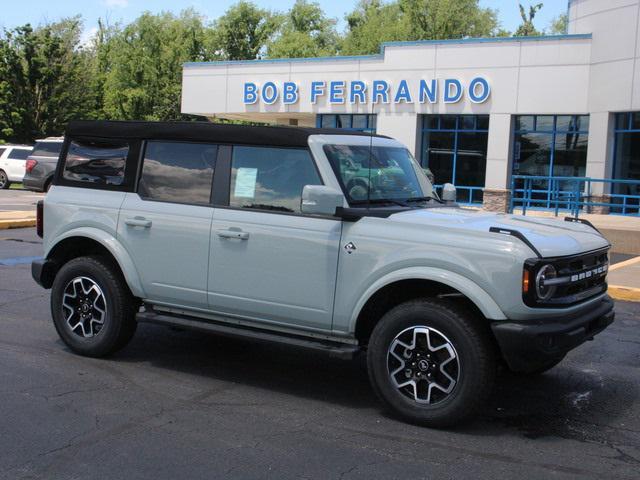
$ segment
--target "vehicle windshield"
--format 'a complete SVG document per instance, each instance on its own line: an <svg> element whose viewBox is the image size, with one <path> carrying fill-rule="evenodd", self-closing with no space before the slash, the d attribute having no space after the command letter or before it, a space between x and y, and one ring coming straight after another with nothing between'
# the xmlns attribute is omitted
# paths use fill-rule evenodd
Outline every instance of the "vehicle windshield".
<svg viewBox="0 0 640 480"><path fill-rule="evenodd" d="M407 201L426 201L433 197L433 188L427 177L411 154L406 148L396 147L364 146L326 144L324 150L337 176L350 205L395 203L403 205Z"/></svg>

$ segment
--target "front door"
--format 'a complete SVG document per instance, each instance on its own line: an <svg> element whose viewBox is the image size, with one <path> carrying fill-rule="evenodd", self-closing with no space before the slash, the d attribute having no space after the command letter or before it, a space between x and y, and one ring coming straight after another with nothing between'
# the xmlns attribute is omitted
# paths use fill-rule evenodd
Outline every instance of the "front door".
<svg viewBox="0 0 640 480"><path fill-rule="evenodd" d="M304 185L323 184L307 149L235 146L231 156L229 207L215 209L211 232L211 253L209 273L209 305L214 312L275 324L311 329L330 330L331 326L341 227L341 222L334 219L309 216L300 214L300 198Z"/></svg>
<svg viewBox="0 0 640 480"><path fill-rule="evenodd" d="M150 302L189 308L207 310L207 274L210 245L210 233L213 210L211 203L212 181L217 152L217 145L195 143L150 141L146 143L141 176L136 193L127 193L121 209L118 225L118 237L129 253L141 278L142 285L147 298Z"/></svg>

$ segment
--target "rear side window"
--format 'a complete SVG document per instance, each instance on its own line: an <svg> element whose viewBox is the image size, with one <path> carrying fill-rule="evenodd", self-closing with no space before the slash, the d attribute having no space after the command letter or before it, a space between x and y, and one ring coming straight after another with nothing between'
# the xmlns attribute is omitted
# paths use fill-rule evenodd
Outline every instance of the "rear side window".
<svg viewBox="0 0 640 480"><path fill-rule="evenodd" d="M32 154L33 156L58 157L62 148L62 142L48 142L42 141L36 143Z"/></svg>
<svg viewBox="0 0 640 480"><path fill-rule="evenodd" d="M2 156L2 155L6 150L6 148L0 148L0 156Z"/></svg>
<svg viewBox="0 0 640 480"><path fill-rule="evenodd" d="M126 159L130 147L125 143L104 143L72 141L69 145L63 172L63 178L71 181L91 183L97 185L106 185L119 186L124 184Z"/></svg>
<svg viewBox="0 0 640 480"><path fill-rule="evenodd" d="M218 147L217 145L197 143L149 141L146 146L141 177L138 186L138 192L141 197L147 199L177 203L201 204L205 205L210 203L214 170Z"/></svg>
<svg viewBox="0 0 640 480"><path fill-rule="evenodd" d="M9 157L10 159L21 160L26 160L29 155L31 154L31 150L25 149L14 149L10 152Z"/></svg>
<svg viewBox="0 0 640 480"><path fill-rule="evenodd" d="M244 208L251 208L296 213L300 213L300 206L302 191L305 185L321 185L322 183L309 152L305 149L236 146L233 148L230 193L230 206Z"/></svg>

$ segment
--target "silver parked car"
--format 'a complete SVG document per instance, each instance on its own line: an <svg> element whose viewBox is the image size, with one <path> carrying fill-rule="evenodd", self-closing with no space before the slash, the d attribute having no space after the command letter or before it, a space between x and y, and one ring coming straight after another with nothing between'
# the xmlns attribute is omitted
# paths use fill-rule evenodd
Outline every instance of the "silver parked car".
<svg viewBox="0 0 640 480"><path fill-rule="evenodd" d="M107 122L71 122L53 184L38 214L38 228L44 236L45 259L32 263L33 279L51 291L51 314L60 337L75 353L97 357L113 354L128 343L141 320L317 349L345 358L365 354L372 388L387 408L408 421L435 427L449 426L476 412L491 391L498 365L523 373L544 372L560 362L566 353L606 328L614 320L613 303L606 293L609 243L590 224L489 213L458 207L452 185L445 186L442 200L436 197L429 179L406 148L391 138L334 130L183 123Z"/></svg>
<svg viewBox="0 0 640 480"><path fill-rule="evenodd" d="M32 152L26 160L26 172L24 176L23 183L24 188L32 191L41 192L46 192L51 185L63 144L63 138L59 137L48 137L48 138L37 140Z"/></svg>

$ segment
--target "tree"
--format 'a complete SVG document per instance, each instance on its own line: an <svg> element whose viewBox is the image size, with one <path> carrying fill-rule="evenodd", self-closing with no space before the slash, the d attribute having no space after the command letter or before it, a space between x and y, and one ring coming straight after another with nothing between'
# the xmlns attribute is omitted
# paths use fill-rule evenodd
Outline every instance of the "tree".
<svg viewBox="0 0 640 480"><path fill-rule="evenodd" d="M498 32L499 24L497 20L497 12L489 8L480 8L478 0L400 0L399 4L402 11L407 17L410 27L408 40L435 39L448 39L470 37L483 37L494 36Z"/></svg>
<svg viewBox="0 0 640 480"><path fill-rule="evenodd" d="M297 0L289 12L283 17L277 36L268 44L267 53L270 58L293 58L323 56L335 55L337 53L339 37L335 29L336 20L327 18L318 3L311 3L305 0Z"/></svg>
<svg viewBox="0 0 640 480"><path fill-rule="evenodd" d="M552 19L549 28L548 33L552 35L562 35L567 33L568 29L568 14L562 14Z"/></svg>
<svg viewBox="0 0 640 480"><path fill-rule="evenodd" d="M78 16L35 29L28 25L5 31L0 41L0 137L13 142L28 143L41 136L61 134L70 119L91 116L91 97L86 87L89 82L89 73L86 69L87 57L80 45L82 22Z"/></svg>
<svg viewBox="0 0 640 480"><path fill-rule="evenodd" d="M522 4L519 4L519 8L522 21L522 24L518 28L514 34L514 36L536 36L541 34L537 31L533 23L536 13L543 7L543 3L539 3L535 5L530 5L528 15L525 10Z"/></svg>
<svg viewBox="0 0 640 480"><path fill-rule="evenodd" d="M281 17L258 7L253 3L242 0L228 9L213 25L211 33L211 43L215 51L224 58L230 60L243 60L259 58L264 51L266 45L271 37L276 31L281 21Z"/></svg>
<svg viewBox="0 0 640 480"><path fill-rule="evenodd" d="M110 33L96 44L96 58L102 62L96 67L105 77L103 86L104 114L107 118L118 119L171 120L183 118L180 112L180 100L182 69L182 63L189 61L205 61L213 59L217 55L206 47L205 28L201 17L192 10L185 10L178 16L168 13L154 15L147 12L121 30Z"/></svg>
<svg viewBox="0 0 640 480"><path fill-rule="evenodd" d="M355 9L346 16L348 29L342 44L341 53L347 55L370 54L379 52L381 43L392 41L405 40L409 38L409 25L398 3L383 4L380 0L360 0Z"/></svg>

